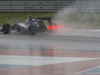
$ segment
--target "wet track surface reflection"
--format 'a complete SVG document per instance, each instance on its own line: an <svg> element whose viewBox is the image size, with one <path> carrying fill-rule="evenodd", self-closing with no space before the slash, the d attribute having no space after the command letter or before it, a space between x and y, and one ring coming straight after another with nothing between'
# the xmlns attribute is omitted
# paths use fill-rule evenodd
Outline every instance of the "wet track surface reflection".
<svg viewBox="0 0 100 75"><path fill-rule="evenodd" d="M100 43L100 37L85 36L73 35L59 36L44 34L40 34L33 36L31 36L26 34L16 33L14 32L6 35L1 33L0 36L0 75L77 75L81 74L82 75L84 74L85 75L87 74L87 70L86 72L81 72L89 69L94 68L93 70L95 70L94 66L95 67L97 67L96 70L100 64ZM89 71L90 74L94 72ZM94 75L96 74L95 72Z"/></svg>

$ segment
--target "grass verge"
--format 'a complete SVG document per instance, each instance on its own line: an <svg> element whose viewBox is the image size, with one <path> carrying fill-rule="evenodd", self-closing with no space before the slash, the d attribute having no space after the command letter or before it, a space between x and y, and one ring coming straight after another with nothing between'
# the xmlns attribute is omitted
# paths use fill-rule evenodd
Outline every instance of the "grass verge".
<svg viewBox="0 0 100 75"><path fill-rule="evenodd" d="M25 21L28 17L30 15L34 17L41 17L50 16L54 16L55 13L41 13L37 12L39 13L0 13L0 25L1 27L4 23L8 23L12 24L18 21Z"/></svg>

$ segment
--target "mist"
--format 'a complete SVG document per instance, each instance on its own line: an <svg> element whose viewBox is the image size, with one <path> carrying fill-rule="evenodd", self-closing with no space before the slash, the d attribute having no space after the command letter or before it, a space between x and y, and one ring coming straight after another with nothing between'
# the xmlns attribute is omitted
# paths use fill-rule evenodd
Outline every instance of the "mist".
<svg viewBox="0 0 100 75"><path fill-rule="evenodd" d="M100 28L100 24L99 26L100 22L100 14L98 13L99 11L99 7L97 6L100 6L99 2L100 4L100 1L99 0L97 1L87 0L83 1L85 0L81 0L79 1L77 0L69 6L67 6L61 10L60 9L56 15L55 14L55 18L54 21L58 24L63 24L64 26L64 28L71 29L90 29L95 30Z"/></svg>

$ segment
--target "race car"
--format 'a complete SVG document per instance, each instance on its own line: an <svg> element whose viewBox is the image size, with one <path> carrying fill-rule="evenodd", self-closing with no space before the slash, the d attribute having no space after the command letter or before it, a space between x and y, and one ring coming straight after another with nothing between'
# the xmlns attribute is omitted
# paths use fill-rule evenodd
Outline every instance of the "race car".
<svg viewBox="0 0 100 75"><path fill-rule="evenodd" d="M18 32L27 32L31 35L34 35L40 32L49 32L53 30L57 29L56 23L55 25L52 21L52 17L40 17L34 18L30 16L29 15L28 21L23 22L19 22L15 23L12 27L12 30L14 30ZM45 25L44 22L46 19L48 23L48 25Z"/></svg>
<svg viewBox="0 0 100 75"><path fill-rule="evenodd" d="M2 28L1 31L7 34L8 32L9 34L11 30L13 30L19 32L26 32L30 34L30 35L34 35L40 32L52 32L54 30L58 29L58 25L52 22L52 17L40 17L34 18L30 16L29 16L27 21L23 22L17 22L11 26L9 23L5 23ZM44 24L44 21L47 21L48 23L49 24Z"/></svg>

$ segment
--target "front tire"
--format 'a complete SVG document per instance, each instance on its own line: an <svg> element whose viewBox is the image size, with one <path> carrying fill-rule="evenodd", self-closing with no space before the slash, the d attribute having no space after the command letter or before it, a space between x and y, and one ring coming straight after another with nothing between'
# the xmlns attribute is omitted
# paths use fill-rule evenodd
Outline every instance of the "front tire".
<svg viewBox="0 0 100 75"><path fill-rule="evenodd" d="M10 33L11 29L11 25L9 23L5 23L3 26L3 33L7 34Z"/></svg>

